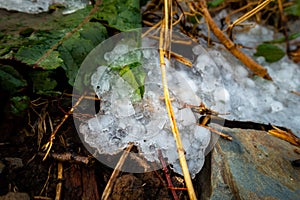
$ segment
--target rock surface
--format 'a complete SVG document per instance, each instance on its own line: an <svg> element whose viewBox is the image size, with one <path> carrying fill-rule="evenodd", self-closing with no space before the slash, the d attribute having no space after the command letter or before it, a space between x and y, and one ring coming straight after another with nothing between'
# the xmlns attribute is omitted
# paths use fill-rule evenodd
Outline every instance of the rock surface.
<svg viewBox="0 0 300 200"><path fill-rule="evenodd" d="M267 200L272 199L299 199L300 195L300 169L292 166L291 161L295 160L300 158L299 154L295 153L295 147L284 141L275 138L263 131L259 131L235 129L223 129L223 131L234 137L232 142L220 139L213 150L211 164L211 187L206 189L211 194L205 198L208 199L263 199Z"/></svg>
<svg viewBox="0 0 300 200"><path fill-rule="evenodd" d="M9 193L3 196L0 196L0 200L30 200L30 198L28 194L27 193L9 192Z"/></svg>

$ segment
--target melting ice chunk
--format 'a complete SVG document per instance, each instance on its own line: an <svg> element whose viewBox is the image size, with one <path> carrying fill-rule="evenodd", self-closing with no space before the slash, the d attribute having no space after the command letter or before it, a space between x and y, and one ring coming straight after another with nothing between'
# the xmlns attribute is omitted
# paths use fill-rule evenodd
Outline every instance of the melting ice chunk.
<svg viewBox="0 0 300 200"><path fill-rule="evenodd" d="M116 115L119 118L128 117L135 114L135 111L131 101L127 98L123 99L121 99L115 100L114 105L115 105L112 109L112 110Z"/></svg>
<svg viewBox="0 0 300 200"><path fill-rule="evenodd" d="M281 102L275 101L271 103L271 108L273 113L278 112L282 110L283 110L283 104Z"/></svg>
<svg viewBox="0 0 300 200"><path fill-rule="evenodd" d="M230 100L230 96L228 91L223 87L221 87L217 88L214 92L214 98L217 103L219 101L224 102L228 102Z"/></svg>
<svg viewBox="0 0 300 200"><path fill-rule="evenodd" d="M89 129L93 131L102 131L108 127L111 126L114 121L114 117L111 115L104 115L104 116L92 118L90 119L88 125L89 123Z"/></svg>

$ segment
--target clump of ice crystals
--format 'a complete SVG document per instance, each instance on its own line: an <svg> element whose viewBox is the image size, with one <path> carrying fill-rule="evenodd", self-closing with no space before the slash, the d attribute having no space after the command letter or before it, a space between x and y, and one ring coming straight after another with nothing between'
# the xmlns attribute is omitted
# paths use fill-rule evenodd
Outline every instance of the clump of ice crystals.
<svg viewBox="0 0 300 200"><path fill-rule="evenodd" d="M175 172L181 173L176 146L170 126L168 115L165 106L158 53L157 49L151 49L133 50L127 46L121 43L115 47L112 51L106 53L104 56L108 63L112 63L117 66L119 62L127 64L131 62L131 58L140 59L143 54L143 70L146 74L143 98L137 101L133 101L135 88L115 71L108 66L99 66L91 78L91 83L96 93L101 99L101 111L96 117L91 119L86 123L81 124L79 132L83 133L85 142L90 146L96 148L100 154L115 154L121 151L131 142L135 144L146 159L151 162L154 161L159 162L158 149L161 149L163 154L173 166ZM181 135L183 145L186 152L186 157L190 172L193 177L199 172L204 163L205 155L205 151L209 145L211 138L211 133L206 129L197 125L197 119L200 115L194 114L190 108L183 108L184 103L195 105L199 105L204 93L212 94L205 97L206 102L214 107L224 108L224 102L228 101L228 92L222 86L216 66L212 63L207 63L208 72L203 77L199 77L197 73L200 73L196 67L194 72L185 66L180 66L174 67L166 60L167 65L166 70L168 84L178 128ZM202 82L214 77L215 82L205 84ZM215 99L213 95L216 91L220 91L220 95ZM206 51L203 48L198 46L203 53ZM222 98L223 93L226 98Z"/></svg>
<svg viewBox="0 0 300 200"><path fill-rule="evenodd" d="M268 81L258 77L248 77L249 72L246 67L242 66L236 61L228 58L232 58L232 55L226 51L214 50L208 50L209 54L213 57L215 62L218 66L223 78L224 86L229 93L230 99L228 102L230 115L226 116L227 119L241 120L248 121L252 121L260 123L269 124L285 127L290 129L300 138L300 127L299 129L300 117L299 107L300 97L297 95L292 93L291 91L300 92L300 68L299 64L296 64L286 56L274 63L267 63L263 57L254 57L259 63L267 69L273 81ZM250 46L254 47L260 44L264 41L269 41L273 39L273 31L257 24L251 31L237 34L236 37L238 42L246 46ZM254 53L254 51L247 50L246 53L251 57ZM286 47L282 46L283 50Z"/></svg>
<svg viewBox="0 0 300 200"><path fill-rule="evenodd" d="M189 108L181 109L181 102L196 105L202 101L209 107L221 113L231 113L223 117L233 120L249 121L286 127L292 130L298 137L300 136L299 125L300 121L299 106L300 97L290 91L300 92L300 67L286 57L272 64L265 62L263 58L256 58L258 62L267 68L274 81L268 81L256 76L251 77L248 69L233 58L229 52L215 48L205 51L200 45L193 48L194 60L192 69L181 65L171 66L168 62L167 72L172 102L182 139L190 172L193 178L203 165L205 152L212 137L209 131L196 125L196 121L199 116L192 112ZM133 90L129 84L106 66L100 66L92 77L92 84L97 94L103 101L103 115L98 114L96 117L81 125L80 130L84 133L85 141L91 146L97 149L99 153L108 154L114 154L126 147L128 142L134 142L140 149L148 161L158 161L157 149L162 149L163 154L173 166L175 172L181 173L176 147L170 128L163 98L163 92L157 51L144 50L142 54L144 59L143 68L146 73L144 98L139 102L133 103L129 97ZM265 40L270 40L270 30L256 28L251 33L251 45L256 45L252 35L254 31L258 31L259 39L258 45L266 35ZM121 50L115 49L107 54L106 59L110 60L116 51L126 52L129 48L123 46ZM237 38L245 38L241 42L247 46L247 32L246 35L238 35ZM254 52L248 51L250 57Z"/></svg>
<svg viewBox="0 0 300 200"><path fill-rule="evenodd" d="M55 4L61 4L63 5L68 9L64 11L64 14L68 14L76 11L76 10L84 8L88 3L90 1L86 0L8 0L0 0L0 8L5 8L3 9L11 10L28 13L33 14L35 14L48 11L50 5Z"/></svg>

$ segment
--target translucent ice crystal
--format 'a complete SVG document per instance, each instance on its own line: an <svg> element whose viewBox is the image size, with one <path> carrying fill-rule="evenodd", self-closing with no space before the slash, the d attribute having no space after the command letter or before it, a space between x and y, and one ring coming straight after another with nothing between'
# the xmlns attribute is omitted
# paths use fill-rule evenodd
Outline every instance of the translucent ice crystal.
<svg viewBox="0 0 300 200"><path fill-rule="evenodd" d="M143 51L136 50L122 41L122 45L117 45L112 51L104 53L104 58L110 66L101 66L97 68L91 77L91 84L102 103L99 114L85 123L81 124L80 131L84 136L85 142L102 154L116 154L120 152L127 146L129 142L133 142L148 161L159 161L157 152L159 148L177 173L181 173L176 147L171 128L163 97L163 87L161 81L161 73L158 58L149 56L158 54L156 49L143 48ZM186 158L193 177L202 167L204 162L205 150L209 143L211 135L209 131L197 125L198 114L192 112L191 108L183 108L184 103L197 106L201 101L203 93L200 86L204 82L200 79L196 79L198 72L194 72L185 66L173 66L167 61L166 71L173 109L177 121L177 125L182 138L182 142L187 153ZM132 96L135 94L136 86L126 78L135 76L133 71L128 71L128 76L122 76L119 70L125 69L121 65L122 63L126 65L142 59L142 69L146 76L143 83L144 89L143 98L138 101L133 101ZM221 84L218 77L215 83L207 83L211 88L211 96L205 98L210 102L214 102L213 93L218 88L220 94L218 98L220 101L224 98L228 98L228 92L220 90ZM201 47L197 47L198 54L205 55L205 50ZM207 60L208 65L214 68L209 70L216 72L217 69L215 65ZM223 102L228 101L224 99Z"/></svg>
<svg viewBox="0 0 300 200"><path fill-rule="evenodd" d="M64 14L68 14L76 11L76 10L84 8L88 3L90 1L86 0L0 0L0 8L5 8L3 9L11 10L28 13L35 14L43 12L47 12L49 8L49 6L55 3L58 4L62 4L68 9L64 11Z"/></svg>
<svg viewBox="0 0 300 200"><path fill-rule="evenodd" d="M265 65L274 81L268 81L258 77L248 76L252 73L244 66L232 57L227 51L211 48L208 52L199 45L190 48L195 60L191 69L173 60L166 67L169 91L177 124L185 151L190 172L193 178L203 166L205 153L211 149L210 143L213 139L210 131L196 124L199 114L192 111L190 107L183 105L199 105L202 101L210 108L221 113L231 113L223 118L234 120L249 121L286 127L292 130L298 137L300 136L299 125L300 116L299 111L299 103L300 97L290 91L300 92L300 68L286 57L279 62L272 64L266 63L264 59L258 58L259 62ZM168 158L168 162L172 165L175 172L181 173L176 146L171 130L169 120L165 106L158 52L155 41L145 37L142 42L142 47L137 48L132 41L128 43L122 41L120 45L103 55L107 65L98 67L91 77L91 85L101 101L100 111L95 117L88 120L80 125L80 131L86 143L97 150L101 154L118 154L127 146L129 142L133 142L148 161L158 161L157 149L161 149L163 156ZM259 41L265 40L263 34L267 34L266 38L270 40L271 31L266 29L260 30L259 26L252 30L257 34L250 37L244 35L238 36L241 42L247 42L247 37L252 45L257 45L255 37L259 37ZM142 67L135 72L133 68L128 71L130 64L139 61ZM127 69L127 76L122 76ZM136 94L139 88L141 93ZM146 76L141 78L139 74ZM140 84L141 79L143 88Z"/></svg>

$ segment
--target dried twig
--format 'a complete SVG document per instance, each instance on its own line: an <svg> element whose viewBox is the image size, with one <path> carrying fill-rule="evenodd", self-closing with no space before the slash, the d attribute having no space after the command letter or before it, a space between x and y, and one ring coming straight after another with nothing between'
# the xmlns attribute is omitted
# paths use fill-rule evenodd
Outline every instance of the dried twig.
<svg viewBox="0 0 300 200"><path fill-rule="evenodd" d="M209 123L214 123L224 127L233 128L249 129L254 130L264 131L268 133L273 136L286 141L295 146L300 147L300 138L299 138L290 130L284 127L280 127L269 124L267 124L269 125L252 122L246 121L234 121L229 120L216 116L211 115L209 116L202 116L200 119L200 123L206 125Z"/></svg>
<svg viewBox="0 0 300 200"><path fill-rule="evenodd" d="M290 92L296 95L300 96L300 92L294 91L292 91Z"/></svg>
<svg viewBox="0 0 300 200"><path fill-rule="evenodd" d="M84 99L92 100L97 101L98 100L102 100L100 99L99 98L94 95L96 94L92 95L94 94L90 94L90 96L85 96ZM64 96L73 97L79 98L80 96L75 94L63 93Z"/></svg>
<svg viewBox="0 0 300 200"><path fill-rule="evenodd" d="M172 30L172 15L171 17L172 9L172 0L164 0L164 17L160 33L159 48L160 66L162 77L162 82L163 86L166 109L168 113L169 118L172 132L175 140L179 159L183 174L188 191L189 196L191 200L197 199L192 182L187 163L185 157L185 152L182 144L180 135L177 127L174 113L170 99L169 94L166 75L166 67L165 58L170 59L171 46Z"/></svg>
<svg viewBox="0 0 300 200"><path fill-rule="evenodd" d="M260 2L258 6L246 13L242 16L236 20L230 25L228 26L227 31L230 38L231 38L232 32L232 30L236 25L241 23L247 19L251 17L258 12L264 8L272 1L275 1L273 0L265 0L265 1L261 3Z"/></svg>
<svg viewBox="0 0 300 200"><path fill-rule="evenodd" d="M44 184L42 189L39 194L39 196L41 196L47 186L49 182L52 168L52 164L51 164L48 170L48 173L47 178Z"/></svg>
<svg viewBox="0 0 300 200"><path fill-rule="evenodd" d="M85 96L85 92L78 100L70 110L66 113L61 121L56 127L54 131L52 133L48 142L43 146L43 150L46 150L46 153L43 159L44 160L46 159L51 149L53 144L53 140L55 139L56 133L57 133L59 129L70 115L73 113L74 109L78 106Z"/></svg>
<svg viewBox="0 0 300 200"><path fill-rule="evenodd" d="M215 23L212 18L207 8L206 1L204 0L199 0L199 4L195 4L195 5L203 15L205 18L210 28L214 34L231 53L243 63L255 74L263 78L268 80L272 80L272 79L265 68L264 68L256 62L241 51L240 51L234 43L223 33Z"/></svg>
<svg viewBox="0 0 300 200"><path fill-rule="evenodd" d="M198 124L198 125L203 127L207 129L216 134L220 135L221 137L230 141L232 141L232 137L219 131L218 131L215 129L206 125Z"/></svg>
<svg viewBox="0 0 300 200"><path fill-rule="evenodd" d="M268 133L276 137L286 141L293 145L294 145L298 147L300 147L300 139L290 132L288 131L283 130L275 126L273 126L272 125L273 129L268 131Z"/></svg>
<svg viewBox="0 0 300 200"><path fill-rule="evenodd" d="M286 52L288 53L290 51L289 40L288 32L287 23L287 18L284 13L283 7L283 3L282 0L278 0L278 5L280 17L281 23L282 29L283 27L283 32L285 37L286 47Z"/></svg>
<svg viewBox="0 0 300 200"><path fill-rule="evenodd" d="M84 164L86 165L90 163L91 157L76 155L75 155L71 153L64 153L60 154L56 153L49 153L48 157L49 156L56 160L60 162L68 162L73 163ZM44 157L46 155L43 153L39 153L39 155Z"/></svg>
<svg viewBox="0 0 300 200"><path fill-rule="evenodd" d="M52 200L52 198L51 197L41 196L34 196L34 198L33 196L34 200Z"/></svg>
<svg viewBox="0 0 300 200"><path fill-rule="evenodd" d="M58 174L57 178L58 182L56 188L56 193L55 200L60 200L61 198L62 185L63 175L63 165L60 161L58 164Z"/></svg>
<svg viewBox="0 0 300 200"><path fill-rule="evenodd" d="M163 169L168 185L169 188L174 188L172 182L170 178L170 176L168 172L167 166L163 157L162 153L160 149L158 149L158 156L161 162ZM173 196L174 200L178 200L179 199L175 191L176 190L171 189L171 192Z"/></svg>
<svg viewBox="0 0 300 200"><path fill-rule="evenodd" d="M129 153L133 147L134 145L133 143L129 143L129 144L126 149L125 149L116 166L105 188L102 195L101 199L104 200L110 199L109 198L109 197L113 188L115 182L118 176L125 161Z"/></svg>

